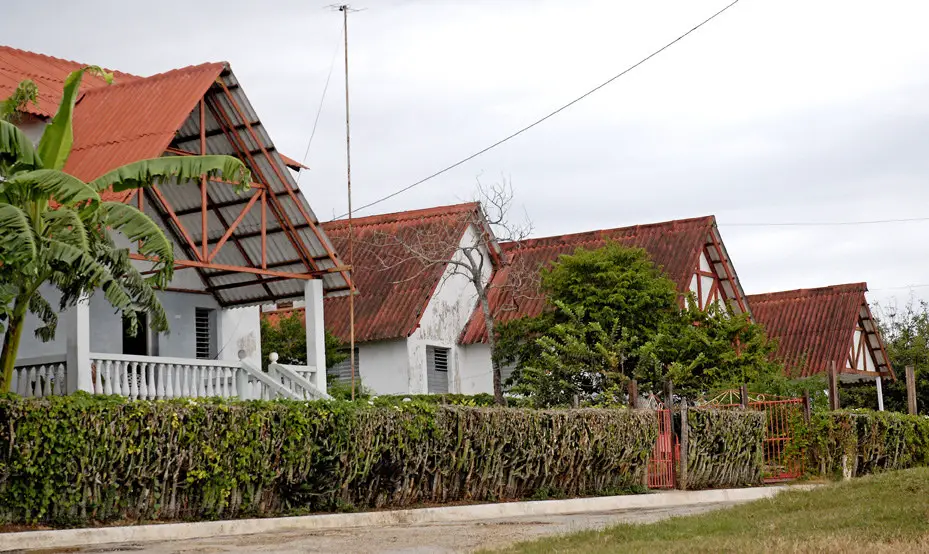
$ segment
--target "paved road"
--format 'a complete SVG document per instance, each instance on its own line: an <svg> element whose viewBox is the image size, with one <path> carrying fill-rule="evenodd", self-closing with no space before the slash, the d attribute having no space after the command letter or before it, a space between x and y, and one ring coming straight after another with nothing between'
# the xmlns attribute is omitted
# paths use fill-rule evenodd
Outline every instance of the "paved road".
<svg viewBox="0 0 929 554"><path fill-rule="evenodd" d="M365 528L350 528L335 530L282 532L243 536L137 544L115 544L82 549L68 549L67 552L95 553L132 552L145 554L279 553L283 554L326 553L436 554L471 552L481 548L499 548L520 541L588 529L594 529L618 523L651 523L674 516L695 514L730 506L730 502L697 506L656 509L642 509L568 515L519 517L450 524L402 525Z"/></svg>

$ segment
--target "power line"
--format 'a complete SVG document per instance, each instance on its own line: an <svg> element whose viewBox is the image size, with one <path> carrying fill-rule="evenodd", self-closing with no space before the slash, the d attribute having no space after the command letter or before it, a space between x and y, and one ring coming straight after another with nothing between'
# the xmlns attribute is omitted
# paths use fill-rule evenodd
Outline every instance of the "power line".
<svg viewBox="0 0 929 554"><path fill-rule="evenodd" d="M424 183L457 167L503 144L540 124L577 103L613 82L669 48L717 17L739 2L739 0L735 0L686 32L652 53L638 62L578 97L541 118L498 141L426 177L381 198L355 209L356 212L374 206ZM334 219L341 219L349 214L345 213Z"/></svg>
<svg viewBox="0 0 929 554"><path fill-rule="evenodd" d="M929 217L918 217L914 218L891 219L877 220L852 221L836 222L771 222L749 223L721 223L720 226L731 227L779 227L802 226L845 226L868 225L894 223L917 222L929 221Z"/></svg>
<svg viewBox="0 0 929 554"><path fill-rule="evenodd" d="M337 55L341 46L344 31L340 30L339 40L338 41L332 57L327 77L315 117L312 129L305 152L304 156L301 163L305 166L307 161L309 152L315 135L326 95L329 85ZM304 171L298 172L297 181L298 185Z"/></svg>

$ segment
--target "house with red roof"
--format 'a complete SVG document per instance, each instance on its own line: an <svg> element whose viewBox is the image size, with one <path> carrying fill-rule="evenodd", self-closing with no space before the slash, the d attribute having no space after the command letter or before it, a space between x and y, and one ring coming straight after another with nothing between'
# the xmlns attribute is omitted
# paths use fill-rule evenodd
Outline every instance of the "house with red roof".
<svg viewBox="0 0 929 554"><path fill-rule="evenodd" d="M557 261L559 256L573 253L578 249L597 249L611 242L626 246L644 249L659 268L677 284L683 304L692 292L701 310L717 303L723 305L732 313L751 313L748 302L718 229L714 215L695 218L532 239L514 243L501 243L508 265L493 276L489 298L491 307L498 322L540 315L547 305L547 301L537 290L538 282L520 279L515 268L538 270ZM482 313L476 309L461 333L459 341L461 373L467 377L467 392L492 392L490 348L487 343L487 334ZM509 372L505 370L504 380Z"/></svg>
<svg viewBox="0 0 929 554"><path fill-rule="evenodd" d="M61 394L79 390L144 398L211 395L304 398L325 394L323 311L324 298L348 294L352 287L350 274L290 172L302 166L280 154L228 62L217 62L185 67L148 77L113 71L114 83L85 74L73 115L74 146L64 170L82 180L92 180L126 163L165 156L224 154L237 157L249 167L253 179L245 193L239 193L231 183L205 176L189 182L166 183L137 190L104 193L105 199L130 203L148 214L175 244L175 278L159 296L168 314L171 332L156 335L143 323L141 332L132 337L121 317L98 294L61 315L56 340L42 343L25 330L14 378L14 390L25 395ZM65 78L84 64L0 45L0 98L7 98L21 81L31 79L38 87L38 103L24 105L16 124L35 142L57 110ZM307 328L308 365L293 368L272 364L262 372L259 305L296 299L304 301L313 315ZM150 264L123 237L113 237L125 246L142 271ZM43 291L54 302L53 291Z"/></svg>
<svg viewBox="0 0 929 554"><path fill-rule="evenodd" d="M877 323L873 317L866 297L867 283L853 283L808 289L802 289L750 295L748 300L756 321L764 326L769 336L778 340L777 357L784 363L788 374L803 377L827 373L834 364L840 380L845 382L875 381L880 408L883 404L881 384L883 379L896 379L884 346Z"/></svg>
<svg viewBox="0 0 929 554"><path fill-rule="evenodd" d="M472 250L478 261L484 285L489 280L498 261L496 245L479 203L462 204L355 218L352 223L354 240L352 264L357 293L354 299L354 338L356 346L356 374L365 386L380 394L409 394L470 392L464 385L459 360L458 339L477 302L477 294L473 284L454 262L463 259L466 250ZM324 300L325 327L345 344L350 342L350 307L347 295ZM348 253L349 228L346 219L323 223L323 229L339 252ZM347 360L329 371L344 381L350 380L351 368ZM297 307L265 312L264 316L273 319L294 310L304 315L304 307Z"/></svg>

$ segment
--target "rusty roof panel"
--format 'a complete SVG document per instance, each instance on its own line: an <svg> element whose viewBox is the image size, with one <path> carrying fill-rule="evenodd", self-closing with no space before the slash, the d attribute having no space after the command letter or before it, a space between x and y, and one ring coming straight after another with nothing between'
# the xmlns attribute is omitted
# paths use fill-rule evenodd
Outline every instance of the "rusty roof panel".
<svg viewBox="0 0 929 554"><path fill-rule="evenodd" d="M515 267L536 269L550 265L562 255L571 254L580 248L593 249L602 247L612 241L626 246L646 249L652 260L677 284L679 291L686 292L701 252L715 224L714 216L689 219L525 240L520 243L501 243L511 264L494 274L489 298L492 310L496 313L496 321L503 322L523 317L541 314L547 305L547 300L536 290L512 290L514 286L508 286L511 270ZM467 344L486 342L486 331L482 314L477 308L462 333L460 343Z"/></svg>
<svg viewBox="0 0 929 554"><path fill-rule="evenodd" d="M448 232L462 236L478 206L475 202L463 204L358 218L353 219L355 239L353 274L358 292L355 299L355 339L359 342L405 337L414 331L427 304L445 269L444 264L426 267L409 256L403 247L394 242L395 238L408 238L415 233L431 234L437 232ZM344 341L349 337L349 296L339 296L326 299L324 312L327 329ZM344 261L348 254L348 228L346 220L323 223L323 228ZM449 259L456 248L456 244L448 247ZM392 238L385 242L384 235Z"/></svg>
<svg viewBox="0 0 929 554"><path fill-rule="evenodd" d="M804 377L828 371L830 363L834 361L840 372L860 373L846 367L846 361L853 339L860 311L867 307L866 293L867 283L855 283L808 289L802 289L747 296L755 320L765 327L769 337L778 339L777 355L791 375L797 372ZM884 370L891 371L885 364Z"/></svg>

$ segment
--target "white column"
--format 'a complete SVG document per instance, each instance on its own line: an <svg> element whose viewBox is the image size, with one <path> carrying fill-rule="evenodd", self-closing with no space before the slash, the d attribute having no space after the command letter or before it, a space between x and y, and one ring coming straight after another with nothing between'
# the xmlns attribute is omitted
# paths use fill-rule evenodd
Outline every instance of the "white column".
<svg viewBox="0 0 929 554"><path fill-rule="evenodd" d="M882 380L880 376L877 376L875 383L876 384L876 388L878 404L878 411L884 411L884 402L882 390Z"/></svg>
<svg viewBox="0 0 929 554"><path fill-rule="evenodd" d="M325 337L323 295L323 284L322 279L306 280L305 291L305 325L307 349L307 364L316 368L314 384L319 390L326 392Z"/></svg>
<svg viewBox="0 0 929 554"><path fill-rule="evenodd" d="M90 359L89 335L90 319L89 308L90 310L89 299L85 298L61 315L71 320L67 326L68 334L66 342L67 352L67 370L68 392L73 393L77 391L93 392L93 382Z"/></svg>

